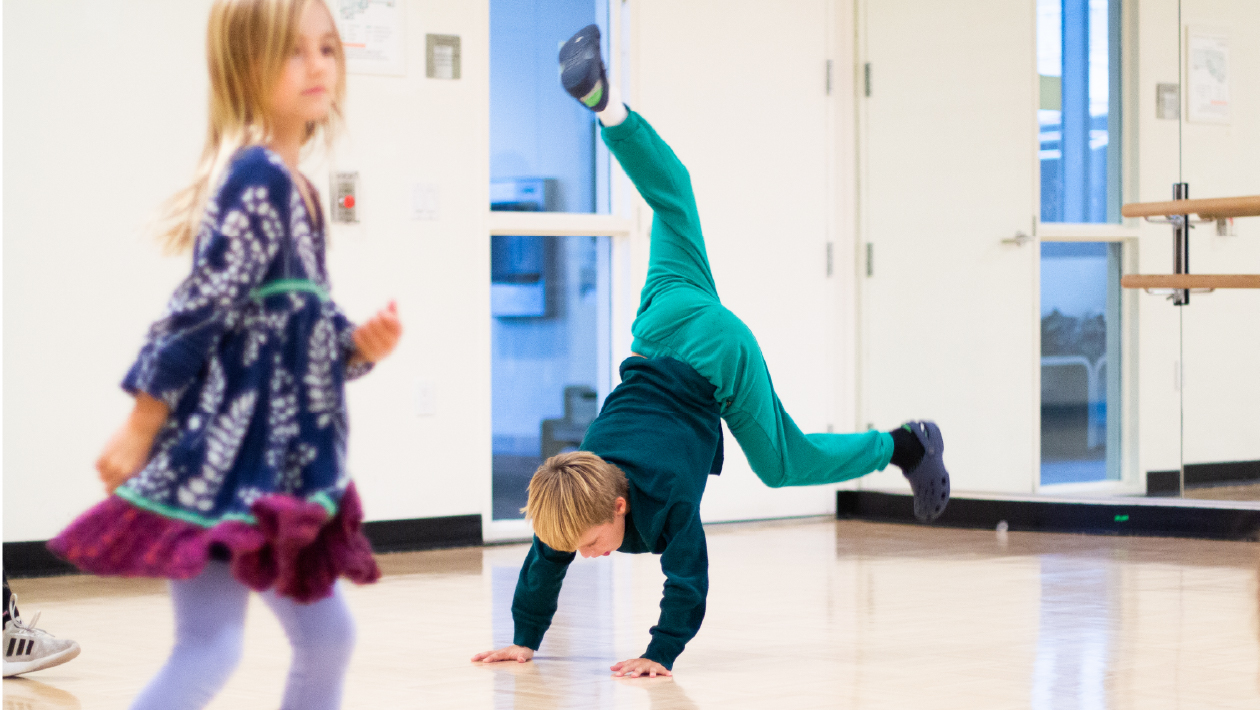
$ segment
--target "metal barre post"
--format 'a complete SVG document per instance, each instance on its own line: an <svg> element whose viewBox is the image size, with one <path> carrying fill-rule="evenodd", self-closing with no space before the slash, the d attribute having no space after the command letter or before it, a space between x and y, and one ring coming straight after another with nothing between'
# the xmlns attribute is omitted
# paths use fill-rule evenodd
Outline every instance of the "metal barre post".
<svg viewBox="0 0 1260 710"><path fill-rule="evenodd" d="M1190 226L1188 213L1172 216L1173 234L1173 273L1177 275L1189 274L1189 232ZM1181 182L1173 184L1173 202L1189 200L1189 194L1188 183ZM1186 289L1173 296L1173 304L1177 306L1189 305L1190 299L1190 290Z"/></svg>

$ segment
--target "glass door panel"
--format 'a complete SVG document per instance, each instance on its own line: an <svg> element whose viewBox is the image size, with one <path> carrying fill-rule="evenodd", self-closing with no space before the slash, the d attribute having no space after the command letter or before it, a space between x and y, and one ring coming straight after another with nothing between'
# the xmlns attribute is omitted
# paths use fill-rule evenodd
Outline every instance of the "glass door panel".
<svg viewBox="0 0 1260 710"><path fill-rule="evenodd" d="M529 479L543 460L561 451L576 449L610 388L610 237L550 237L496 236L492 237L491 294L492 363L493 519L521 519Z"/></svg>
<svg viewBox="0 0 1260 710"><path fill-rule="evenodd" d="M1102 242L1041 243L1041 486L1120 479L1120 301L1121 244Z"/></svg>

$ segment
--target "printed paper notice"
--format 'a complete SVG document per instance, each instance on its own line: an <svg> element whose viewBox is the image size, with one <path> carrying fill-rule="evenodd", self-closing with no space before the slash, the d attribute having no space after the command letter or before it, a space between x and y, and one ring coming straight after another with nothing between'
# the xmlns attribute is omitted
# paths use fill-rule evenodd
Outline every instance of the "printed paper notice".
<svg viewBox="0 0 1260 710"><path fill-rule="evenodd" d="M405 75L403 0L336 0L336 19L346 56L347 71L353 73L395 75Z"/></svg>
<svg viewBox="0 0 1260 710"><path fill-rule="evenodd" d="M1212 123L1229 123L1228 46L1228 37L1222 34L1191 30L1189 36L1187 61L1188 67L1187 117L1191 122Z"/></svg>

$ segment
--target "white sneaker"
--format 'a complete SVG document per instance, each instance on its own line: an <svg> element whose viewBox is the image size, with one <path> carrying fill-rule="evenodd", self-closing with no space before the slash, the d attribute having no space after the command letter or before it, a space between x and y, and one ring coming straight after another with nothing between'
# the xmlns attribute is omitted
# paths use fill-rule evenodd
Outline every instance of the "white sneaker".
<svg viewBox="0 0 1260 710"><path fill-rule="evenodd" d="M17 616L16 595L11 595L9 604L10 620L4 624L3 635L4 658L3 663L3 678L57 666L74 658L80 653L80 646L73 640L59 639L48 633L35 627L41 613L37 611L29 623L24 622Z"/></svg>

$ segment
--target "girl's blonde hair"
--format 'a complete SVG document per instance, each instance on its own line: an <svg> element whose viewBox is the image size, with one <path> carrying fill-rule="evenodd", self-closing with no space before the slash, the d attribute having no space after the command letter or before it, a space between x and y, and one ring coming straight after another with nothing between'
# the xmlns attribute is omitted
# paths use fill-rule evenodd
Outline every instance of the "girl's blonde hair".
<svg viewBox="0 0 1260 710"><path fill-rule="evenodd" d="M615 502L618 497L628 498L628 484L625 474L621 469L590 452L578 451L559 454L548 459L537 469L529 484L527 505L522 510L533 523L534 530L541 541L553 549L564 552L575 551L583 535L593 527L612 521L615 515Z"/></svg>
<svg viewBox="0 0 1260 710"><path fill-rule="evenodd" d="M240 148L265 142L271 134L269 95L279 79L296 44L300 20L307 7L318 5L328 9L323 0L216 0L211 10L207 34L207 57L209 73L209 117L206 141L192 184L172 196L167 202L159 219L158 236L169 252L182 252L191 247L196 236L207 201L231 158ZM321 122L308 124L305 142L321 132L330 143L341 123L345 91L345 55L339 40L334 47L338 76L328 116Z"/></svg>

